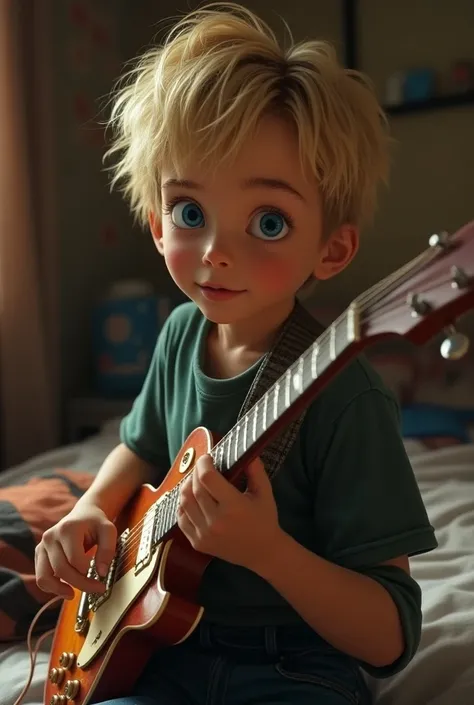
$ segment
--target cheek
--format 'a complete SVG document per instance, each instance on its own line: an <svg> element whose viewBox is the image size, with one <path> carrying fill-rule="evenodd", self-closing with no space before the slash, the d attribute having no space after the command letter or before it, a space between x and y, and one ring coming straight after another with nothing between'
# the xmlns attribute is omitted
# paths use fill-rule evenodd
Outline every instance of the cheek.
<svg viewBox="0 0 474 705"><path fill-rule="evenodd" d="M259 282L264 290L269 293L285 293L293 289L296 291L300 284L301 274L297 269L292 259L279 254L272 255L254 259L254 263L252 268L253 274L253 280Z"/></svg>
<svg viewBox="0 0 474 705"><path fill-rule="evenodd" d="M178 279L187 271L194 268L195 262L195 256L190 248L184 247L175 241L174 241L164 243L164 256L166 263L168 269L173 278Z"/></svg>

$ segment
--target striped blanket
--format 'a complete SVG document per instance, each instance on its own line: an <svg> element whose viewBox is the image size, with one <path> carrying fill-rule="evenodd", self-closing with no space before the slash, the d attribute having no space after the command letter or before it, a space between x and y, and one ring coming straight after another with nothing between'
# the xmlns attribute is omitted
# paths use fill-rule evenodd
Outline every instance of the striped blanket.
<svg viewBox="0 0 474 705"><path fill-rule="evenodd" d="M93 474L67 470L55 470L49 474L30 479L26 484L0 488L0 641L21 640L25 638L32 620L41 606L53 596L41 591L36 585L34 563L35 549L41 538L44 531L55 524L72 509L78 499L90 485L94 477ZM61 603L57 603L42 615L37 625L36 633L43 632L55 626Z"/></svg>

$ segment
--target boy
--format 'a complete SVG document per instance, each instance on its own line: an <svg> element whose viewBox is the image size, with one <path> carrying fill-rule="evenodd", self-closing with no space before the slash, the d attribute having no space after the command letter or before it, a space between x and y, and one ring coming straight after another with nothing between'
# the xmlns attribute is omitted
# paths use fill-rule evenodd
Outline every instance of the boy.
<svg viewBox="0 0 474 705"><path fill-rule="evenodd" d="M141 483L159 485L190 430L201 424L223 435L233 426L253 379L294 306L296 294L307 281L328 279L343 270L357 253L360 226L373 212L377 183L386 176L387 142L381 111L366 81L338 65L333 49L321 42L307 42L283 51L267 26L243 7L228 5L221 8L210 6L181 20L162 47L146 53L117 98L112 118L117 134L111 153L120 155L115 170L141 223L148 223L157 248L177 285L192 301L174 310L163 328L144 388L121 428L121 443L106 460L95 482L69 515L45 535L37 551L37 578L40 588L69 597L72 585L87 592L97 591L97 583L86 578L85 538L98 544L97 564L104 575L114 552L116 533L111 521ZM115 703L293 703L327 705L371 702L361 669L380 678L402 669L416 653L421 630L421 595L410 574L408 556L437 546L399 435L396 403L363 358L349 365L312 403L282 467L270 481L260 460L248 466L246 493L240 493L215 470L209 457L201 458L182 490L178 524L194 548L215 557L204 575L199 596L206 615L193 634L181 645L156 652L138 683L135 696Z"/></svg>

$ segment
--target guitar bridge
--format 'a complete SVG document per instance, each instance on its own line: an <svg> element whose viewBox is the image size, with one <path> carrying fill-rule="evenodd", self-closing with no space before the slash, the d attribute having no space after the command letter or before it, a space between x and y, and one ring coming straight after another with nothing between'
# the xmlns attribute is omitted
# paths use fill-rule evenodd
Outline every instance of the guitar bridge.
<svg viewBox="0 0 474 705"><path fill-rule="evenodd" d="M91 561L88 576L105 584L106 588L104 593L87 593L88 608L94 612L105 602L109 599L114 582L118 564L119 565L123 550L130 532L127 528L120 536L117 545L117 549L106 576L102 577L97 573L94 557Z"/></svg>

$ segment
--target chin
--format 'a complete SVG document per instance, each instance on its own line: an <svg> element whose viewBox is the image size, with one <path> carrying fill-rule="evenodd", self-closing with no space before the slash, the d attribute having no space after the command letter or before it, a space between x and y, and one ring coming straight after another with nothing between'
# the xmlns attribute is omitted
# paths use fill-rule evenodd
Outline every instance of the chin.
<svg viewBox="0 0 474 705"><path fill-rule="evenodd" d="M238 310L227 302L218 302L214 303L197 299L192 299L205 318L216 324L230 324L235 323L243 319L248 317L249 314L241 309Z"/></svg>
<svg viewBox="0 0 474 705"><path fill-rule="evenodd" d="M204 305L195 301L194 303L197 305L204 317L213 323L218 324L230 324L235 322L240 319L236 316L233 316L228 312L216 310L216 308L210 306Z"/></svg>

